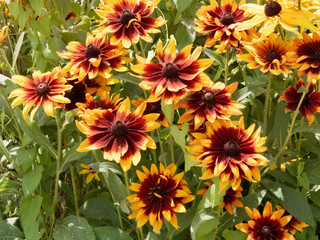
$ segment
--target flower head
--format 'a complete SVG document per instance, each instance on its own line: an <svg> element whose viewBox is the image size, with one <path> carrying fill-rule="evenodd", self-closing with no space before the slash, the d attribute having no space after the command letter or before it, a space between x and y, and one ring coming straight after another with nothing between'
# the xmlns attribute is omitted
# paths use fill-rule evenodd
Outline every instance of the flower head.
<svg viewBox="0 0 320 240"><path fill-rule="evenodd" d="M105 85L112 85L117 83L120 82L118 79L110 78L107 79L100 76L97 77L93 79L89 79L88 77L85 77L83 81L84 81L87 87L87 93L92 94L90 95L97 96L102 95L103 92L108 92L112 89L109 87Z"/></svg>
<svg viewBox="0 0 320 240"><path fill-rule="evenodd" d="M69 99L72 102L65 104L64 104L66 108L66 111L70 111L77 108L76 103L84 103L86 100L86 93L87 87L84 81L78 82L72 79L70 80L68 79L67 83L71 85L72 87L71 89L66 91L65 93L65 97Z"/></svg>
<svg viewBox="0 0 320 240"><path fill-rule="evenodd" d="M194 22L199 26L193 28L198 32L204 34L209 34L209 35L204 46L205 48L213 46L219 39L222 46L223 45L228 45L229 44L234 47L238 47L240 41L250 41L252 37L256 35L254 29L251 29L239 31L236 28L238 23L245 21L247 18L244 11L239 9L235 1L229 0L221 0L221 7L215 0L211 0L211 5L207 6L203 6L198 10L196 14L199 19ZM243 1L239 4L241 5Z"/></svg>
<svg viewBox="0 0 320 240"><path fill-rule="evenodd" d="M234 83L227 86L226 87L224 83L219 82L215 83L211 83L209 86L205 86L199 91L193 91L187 96L191 99L177 103L176 107L180 108L179 107L187 109L187 111L181 115L180 119L178 120L178 124L190 121L190 120L194 119L194 130L198 129L206 120L213 122L217 119L228 119L232 115L241 115L242 113L238 108L244 108L245 106L235 101L231 100L232 95L236 89L238 84Z"/></svg>
<svg viewBox="0 0 320 240"><path fill-rule="evenodd" d="M268 38L262 41L252 44L244 44L244 48L250 53L246 54L242 54L238 55L237 59L244 60L250 63L246 66L250 69L254 69L260 67L262 72L265 73L269 71L275 75L292 73L288 68L292 68L296 66L296 54L294 50L293 44L291 41L287 43L285 39L282 43L281 37L276 35L272 33Z"/></svg>
<svg viewBox="0 0 320 240"><path fill-rule="evenodd" d="M97 173L98 172L93 171L92 167L89 166L85 164L81 163L80 162L80 166L85 169L83 169L83 170L78 173L81 174L87 174L88 172L88 175L86 179L86 182L87 184L91 182L93 178L94 178L99 181L100 181L100 179Z"/></svg>
<svg viewBox="0 0 320 240"><path fill-rule="evenodd" d="M195 139L190 142L190 146L186 149L195 156L191 157L195 162L200 162L199 167L207 167L200 179L209 179L220 175L219 180L220 190L225 189L230 182L232 188L236 190L240 185L242 178L244 178L252 182L259 181L260 179L260 174L258 166L267 164L268 160L260 154L267 149L263 145L267 138L260 138L260 128L254 132L255 125L253 124L247 129L245 129L243 116L238 122L233 122L229 120L225 120L217 119L214 123L208 122L206 124L207 130L206 134L194 132L192 134Z"/></svg>
<svg viewBox="0 0 320 240"><path fill-rule="evenodd" d="M176 43L175 39L171 39L163 53L162 42L158 42L156 51L158 62L147 62L145 58L138 57L139 64L131 66L131 69L139 74L143 74L144 75L139 77L143 79L140 85L143 89L151 91L148 101L153 102L157 102L163 97L166 104L175 103L187 95L188 91L199 91L203 86L211 83L210 79L203 71L211 65L215 61L212 59L198 59L201 53L201 47L197 47L191 55L192 44L185 47L176 55Z"/></svg>
<svg viewBox="0 0 320 240"><path fill-rule="evenodd" d="M111 44L118 44L121 40L124 48L129 48L132 43L137 43L140 37L148 42L152 42L152 39L149 33L158 33L161 31L155 28L162 26L166 21L160 18L155 18L149 17L153 12L155 7L161 0L120 0L116 1L104 0L104 3L100 5L103 9L96 9L95 13L103 19L100 23L100 25L104 25L95 30L94 33L100 32L103 34L113 33L113 36L111 38Z"/></svg>
<svg viewBox="0 0 320 240"><path fill-rule="evenodd" d="M273 212L271 203L267 202L265 206L262 214L256 209L251 210L250 208L246 207L244 208L251 219L248 223L240 223L235 225L236 228L243 232L251 234L247 238L247 240L272 240L279 239L292 240L296 240L293 236L284 230L283 227L287 225L290 220L291 220L292 216L290 215L283 216L285 210L283 209Z"/></svg>
<svg viewBox="0 0 320 240"><path fill-rule="evenodd" d="M320 91L314 91L315 89L315 84L317 84L313 81L311 83L299 109L300 113L302 117L306 117L308 120L310 126L314 120L314 112L316 112L320 113ZM303 79L298 79L300 80L296 83L296 87L289 86L287 90L283 91L282 96L278 99L280 100L284 100L288 101L285 111L288 112L292 112L296 110L303 93L298 90L303 86L305 86Z"/></svg>
<svg viewBox="0 0 320 240"><path fill-rule="evenodd" d="M55 67L52 72L41 73L40 71L36 71L32 74L33 80L27 77L19 75L13 75L12 80L23 88L14 89L9 96L9 98L17 97L13 100L12 105L13 107L17 106L23 103L26 103L23 109L23 115L26 120L27 115L33 106L33 110L31 111L30 120L32 121L37 110L42 105L45 112L48 116L54 117L54 103L57 108L59 103L70 103L69 99L63 96L65 92L71 89L73 87L70 85L66 85L67 81L61 72L60 68Z"/></svg>
<svg viewBox="0 0 320 240"><path fill-rule="evenodd" d="M132 112L130 112L130 102L128 98L121 103L116 111L111 111L110 109L102 110L97 109L91 110L87 110L83 115L83 120L79 122L76 122L78 129L83 133L87 135L87 139L84 140L77 149L78 152L84 152L104 148L104 158L109 161L113 160L120 164L124 171L127 171L131 166L132 162L135 166L140 162L141 156L140 149L145 150L148 148L156 149L156 145L153 139L145 133L157 128L161 125L154 121L158 118L159 114L151 114L143 115L147 103L142 104Z"/></svg>
<svg viewBox="0 0 320 240"><path fill-rule="evenodd" d="M184 204L194 200L194 196L190 195L190 191L185 180L182 179L184 173L182 172L174 176L177 167L173 164L170 164L166 169L160 162L160 169L158 170L155 164L152 164L150 172L146 167L142 166L144 172L137 170L137 173L140 183L131 183L130 190L137 192L137 193L127 197L128 201L132 203L131 207L134 211L129 217L130 219L135 218L137 219L137 229L144 225L148 220L151 225L156 233L161 229L164 217L169 222L178 230L176 212L181 213L187 212Z"/></svg>
<svg viewBox="0 0 320 240"><path fill-rule="evenodd" d="M315 31L318 29L310 22L310 17L313 16L311 12L310 15L307 11L303 10L298 10L295 6L295 1L289 0L269 0L264 5L250 4L245 4L239 7L244 10L254 17L239 24L237 29L239 31L252 28L257 27L262 23L262 25L258 32L262 34L262 39L270 35L276 27L280 24L285 30L293 32L298 36L302 36L292 25L300 26L308 29L311 31Z"/></svg>
<svg viewBox="0 0 320 240"><path fill-rule="evenodd" d="M68 43L67 48L68 52L62 53L57 53L61 58L70 59L72 60L64 68L65 71L70 71L71 75L78 75L79 80L82 81L87 75L89 79L95 79L98 75L108 79L111 75L110 73L111 69L118 71L125 71L128 69L122 65L131 61L131 59L124 56L130 52L127 50L122 48L121 44L115 45L111 45L109 39L106 40L104 35L98 34L95 36L88 34L86 41L86 45L79 42L73 41Z"/></svg>
<svg viewBox="0 0 320 240"><path fill-rule="evenodd" d="M298 64L302 66L298 69L298 76L301 76L305 74L308 74L308 80L310 81L316 77L320 72L320 36L319 34L314 32L311 37L307 33L303 33L303 37L302 39L298 39L298 37L295 41L296 45L296 53L298 58L297 61Z"/></svg>

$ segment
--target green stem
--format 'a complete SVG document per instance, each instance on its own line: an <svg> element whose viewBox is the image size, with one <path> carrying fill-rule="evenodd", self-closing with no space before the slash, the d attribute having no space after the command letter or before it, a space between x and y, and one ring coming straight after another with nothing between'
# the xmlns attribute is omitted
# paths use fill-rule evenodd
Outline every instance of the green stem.
<svg viewBox="0 0 320 240"><path fill-rule="evenodd" d="M243 77L245 82L245 85L247 88L248 84L247 78L246 71L247 70L243 70L243 68L240 62L239 61L238 66L239 68Z"/></svg>
<svg viewBox="0 0 320 240"><path fill-rule="evenodd" d="M132 43L134 50L135 54L138 55L139 55L139 52L136 44ZM144 97L146 100L148 97L147 93L145 89L143 89ZM141 52L143 51L142 49ZM141 44L140 46L142 46ZM144 52L143 53L144 55Z"/></svg>
<svg viewBox="0 0 320 240"><path fill-rule="evenodd" d="M230 53L228 48L226 48L226 58L225 73L225 85L227 85L228 76L228 72L229 58Z"/></svg>
<svg viewBox="0 0 320 240"><path fill-rule="evenodd" d="M125 181L127 191L128 195L130 195L129 182L128 174L127 171L124 171Z"/></svg>
<svg viewBox="0 0 320 240"><path fill-rule="evenodd" d="M143 57L146 58L146 56L143 46L141 39L139 39L140 50Z"/></svg>
<svg viewBox="0 0 320 240"><path fill-rule="evenodd" d="M265 100L264 119L263 117L263 134L261 135L265 136L266 135L267 123L269 108L269 102L271 86L272 81L273 77L273 76L270 72L269 74L267 86Z"/></svg>
<svg viewBox="0 0 320 240"><path fill-rule="evenodd" d="M172 109L172 115L169 123L170 127L169 128L169 138L170 146L171 160L174 165L175 163L174 148L174 143L172 133L172 129L171 127L173 126L174 112L173 107Z"/></svg>
<svg viewBox="0 0 320 240"><path fill-rule="evenodd" d="M111 190L109 182L105 172L102 172L102 174L104 178L108 188L109 192L114 203L116 202L116 200ZM120 211L119 204L115 204L115 205L117 212L120 224L121 230L123 230L124 232L124 228L122 219ZM95 151L92 151L92 153L98 163L100 163L99 157L97 155Z"/></svg>
<svg viewBox="0 0 320 240"><path fill-rule="evenodd" d="M78 202L77 191L75 178L74 173L74 166L72 165L70 165L70 168L71 178L73 191L74 199L76 214L78 217L79 215L79 211Z"/></svg>
<svg viewBox="0 0 320 240"><path fill-rule="evenodd" d="M87 15L89 15L90 9L90 0L87 0L87 4L86 2L87 6L87 10L86 8L87 12Z"/></svg>
<svg viewBox="0 0 320 240"><path fill-rule="evenodd" d="M56 161L56 169L55 184L53 200L53 211L51 219L51 225L49 237L50 240L53 238L53 229L55 221L55 212L57 201L58 190L59 184L60 164L62 155L62 132L61 130L62 126L62 122L60 116L60 112L59 110L55 112L56 116L57 131L58 139L58 147Z"/></svg>
<svg viewBox="0 0 320 240"><path fill-rule="evenodd" d="M302 132L299 133L298 148L298 153L300 153L301 147ZM304 119L302 118L301 117L300 127L302 127L304 123Z"/></svg>
<svg viewBox="0 0 320 240"><path fill-rule="evenodd" d="M60 11L57 9L59 9L57 4L56 0L52 0L55 10L56 9L58 16L59 17L61 22L63 25L66 30L67 28L67 27L64 16L62 16Z"/></svg>
<svg viewBox="0 0 320 240"><path fill-rule="evenodd" d="M158 127L156 130L157 134L160 147L161 154L163 155L164 154L163 143L162 145L161 135ZM164 163L165 167L167 167L166 156L164 159Z"/></svg>
<svg viewBox="0 0 320 240"><path fill-rule="evenodd" d="M157 163L157 158L156 149L152 149L153 159L155 163L156 165ZM154 135L154 131L155 133L154 129L151 133L151 136L153 139Z"/></svg>

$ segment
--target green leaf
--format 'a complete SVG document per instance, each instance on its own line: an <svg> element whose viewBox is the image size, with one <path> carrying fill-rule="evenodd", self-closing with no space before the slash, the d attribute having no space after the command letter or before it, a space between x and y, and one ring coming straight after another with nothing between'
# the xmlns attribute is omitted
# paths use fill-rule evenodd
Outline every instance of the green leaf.
<svg viewBox="0 0 320 240"><path fill-rule="evenodd" d="M56 10L60 13L63 18L68 14L71 9L71 1L69 0L58 0L60 1L55 1L57 9Z"/></svg>
<svg viewBox="0 0 320 240"><path fill-rule="evenodd" d="M55 150L46 136L44 136L39 127L35 122L31 122L27 120L24 120L21 110L17 108L14 108L15 115L22 130L24 132L37 143L47 149L51 155L55 158L56 158L56 150Z"/></svg>
<svg viewBox="0 0 320 240"><path fill-rule="evenodd" d="M226 230L222 233L222 237L223 236L225 240L245 240L247 236L247 234L239 231Z"/></svg>
<svg viewBox="0 0 320 240"><path fill-rule="evenodd" d="M20 52L20 51L23 41L25 33L26 32L22 32L20 35L16 44L15 47L12 60L12 65L11 65L13 72L16 64L17 58Z"/></svg>
<svg viewBox="0 0 320 240"><path fill-rule="evenodd" d="M288 134L287 129L288 129L289 121L289 115L285 113L285 111L286 103L282 101L277 105L276 111L274 125L275 137L280 147L283 146L283 145Z"/></svg>
<svg viewBox="0 0 320 240"><path fill-rule="evenodd" d="M283 181L293 186L296 186L296 178L289 174L289 173L281 171L282 170L271 170L273 171L268 171L267 174L272 176L281 181Z"/></svg>
<svg viewBox="0 0 320 240"><path fill-rule="evenodd" d="M41 10L43 5L43 0L31 0L29 1L31 5L31 6L34 10L36 15L40 15L41 14Z"/></svg>
<svg viewBox="0 0 320 240"><path fill-rule="evenodd" d="M320 185L315 185L315 187L314 185L310 191L308 191L308 196L319 208L320 206Z"/></svg>
<svg viewBox="0 0 320 240"><path fill-rule="evenodd" d="M112 162L101 162L103 163L99 163L97 167L97 172L103 172L107 173L107 171L110 171L118 175L122 175L122 171L118 165ZM93 165L92 163L90 166Z"/></svg>
<svg viewBox="0 0 320 240"><path fill-rule="evenodd" d="M174 3L176 7L178 12L180 12L180 13L184 11L189 7L193 0L173 0Z"/></svg>
<svg viewBox="0 0 320 240"><path fill-rule="evenodd" d="M218 225L220 223L219 218L215 212L213 212L211 208L207 209L204 209L198 212L193 219L191 225L190 229L191 233L191 236L193 240L201 240L214 239L215 234L214 230Z"/></svg>
<svg viewBox="0 0 320 240"><path fill-rule="evenodd" d="M165 104L164 99L164 97L162 97L161 102L161 107L162 111L164 114L169 123L170 125L172 120L173 114L173 104Z"/></svg>
<svg viewBox="0 0 320 240"><path fill-rule="evenodd" d="M223 67L224 69L225 67L225 60L223 56L218 54L215 52L207 48L202 50L204 51L203 52L210 58L215 59L215 61L219 63L219 65Z"/></svg>
<svg viewBox="0 0 320 240"><path fill-rule="evenodd" d="M31 170L31 169L23 175L22 182L22 187L24 195L27 196L31 195L35 190L38 186L42 177L43 166L41 165L35 169L35 171Z"/></svg>
<svg viewBox="0 0 320 240"><path fill-rule="evenodd" d="M0 222L0 239L3 240L23 240L24 238L24 237L20 230L16 227L6 222Z"/></svg>
<svg viewBox="0 0 320 240"><path fill-rule="evenodd" d="M313 124L311 125L307 125L300 127L300 126L298 127L294 127L292 131L292 134L300 132L305 132L316 133L320 133L320 124Z"/></svg>
<svg viewBox="0 0 320 240"><path fill-rule="evenodd" d="M20 166L24 172L30 167L35 159L37 150L36 148L27 149L19 148L17 152L17 159Z"/></svg>
<svg viewBox="0 0 320 240"><path fill-rule="evenodd" d="M188 132L188 124L183 124L183 129L180 131L177 126L174 125L170 127L171 129L171 133L176 143L180 146L184 153L186 151L185 146L185 142L186 136Z"/></svg>
<svg viewBox="0 0 320 240"><path fill-rule="evenodd" d="M89 32L90 22L91 22L89 17L85 15L82 19L81 22L78 23L76 27L77 29L82 30L88 32Z"/></svg>
<svg viewBox="0 0 320 240"><path fill-rule="evenodd" d="M0 74L0 85L2 85L6 86L6 83L4 83L8 80L9 81L13 81L11 79L6 76L2 74Z"/></svg>
<svg viewBox="0 0 320 240"><path fill-rule="evenodd" d="M8 178L3 175L1 176L0 177L0 196L3 195L20 194L22 193L18 190L22 187L21 186L20 182L14 181Z"/></svg>
<svg viewBox="0 0 320 240"><path fill-rule="evenodd" d="M286 185L279 184L268 179L263 179L261 182L274 196L280 203L284 209L285 209L294 217L300 220L305 222L314 228L315 224L312 212L309 204L307 198L304 197L300 192L293 188L285 186Z"/></svg>
<svg viewBox="0 0 320 240"><path fill-rule="evenodd" d="M128 82L136 85L140 85L138 84L142 81L140 79L135 77L131 75L125 74L119 74L117 75L113 75L112 78L119 79L117 80Z"/></svg>
<svg viewBox="0 0 320 240"><path fill-rule="evenodd" d="M42 197L38 195L39 196L33 197L23 198L23 199L20 206L21 220L25 235L34 235L35 227L39 223L36 221L38 216L39 215L42 201ZM36 232L38 232L38 229L36 229Z"/></svg>
<svg viewBox="0 0 320 240"><path fill-rule="evenodd" d="M78 146L76 143L72 148L67 151L63 157L63 162L61 167L62 171L65 171L70 164L76 161L80 160L85 157L88 153L89 152L79 152L75 150L79 147Z"/></svg>
<svg viewBox="0 0 320 240"><path fill-rule="evenodd" d="M81 217L71 215L61 220L58 220L54 228L54 231L53 236L55 240L95 240L95 235L92 227L91 227L86 219Z"/></svg>
<svg viewBox="0 0 320 240"><path fill-rule="evenodd" d="M115 200L119 203L123 200L125 200L128 195L128 193L126 187L122 181L116 174L111 171L107 171L107 177L109 182L110 190L113 194L115 198Z"/></svg>
<svg viewBox="0 0 320 240"><path fill-rule="evenodd" d="M96 234L97 240L114 240L118 239L125 240L132 240L132 238L125 232L118 228L111 226L107 226L103 227L98 227L94 228L94 230Z"/></svg>
<svg viewBox="0 0 320 240"><path fill-rule="evenodd" d="M305 162L304 171L306 173L310 183L319 185L320 183L320 160L318 159L309 159Z"/></svg>

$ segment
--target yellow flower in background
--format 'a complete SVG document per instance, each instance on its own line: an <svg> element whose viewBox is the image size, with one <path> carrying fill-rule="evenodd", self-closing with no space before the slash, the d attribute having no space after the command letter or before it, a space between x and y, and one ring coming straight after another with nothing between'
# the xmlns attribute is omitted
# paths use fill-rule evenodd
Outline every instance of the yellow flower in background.
<svg viewBox="0 0 320 240"><path fill-rule="evenodd" d="M9 28L7 27L9 26L5 26L1 29L0 36L0 43L7 37Z"/></svg>
<svg viewBox="0 0 320 240"><path fill-rule="evenodd" d="M94 178L99 181L100 181L100 179L97 173L98 172L92 171L93 169L89 166L85 164L81 163L80 166L85 169L83 169L83 170L78 173L81 174L85 174L89 173L86 179L86 182L87 184L91 182L93 178Z"/></svg>

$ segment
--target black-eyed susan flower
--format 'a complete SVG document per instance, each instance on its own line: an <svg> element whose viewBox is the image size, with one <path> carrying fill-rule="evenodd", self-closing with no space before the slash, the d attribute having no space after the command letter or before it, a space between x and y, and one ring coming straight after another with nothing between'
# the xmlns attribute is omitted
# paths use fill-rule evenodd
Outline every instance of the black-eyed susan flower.
<svg viewBox="0 0 320 240"><path fill-rule="evenodd" d="M103 92L101 95L99 101L96 97L95 100L90 94L86 94L85 98L85 102L81 103L77 103L77 107L79 108L77 115L78 116L82 117L84 113L88 110L99 109L99 110L108 109L112 111L116 110L119 104L123 99L124 98L120 98L120 94L112 94L110 97L110 92Z"/></svg>
<svg viewBox="0 0 320 240"><path fill-rule="evenodd" d="M310 22L310 17L314 17L310 12L310 14L304 10L299 10L295 7L296 1L288 0L278 0L276 1L272 0L267 2L263 5L253 4L245 4L239 7L239 8L244 10L254 17L239 24L237 30L244 30L248 29L262 25L259 30L262 35L262 39L270 35L277 26L279 25L286 30L293 32L299 36L301 34L291 25L300 26L308 29L311 31L315 31L318 29Z"/></svg>
<svg viewBox="0 0 320 240"><path fill-rule="evenodd" d="M13 101L11 105L14 107L19 105L25 103L23 110L23 115L26 120L29 110L33 107L30 116L30 120L32 121L36 112L42 104L45 113L49 116L54 117L54 107L58 107L58 103L70 103L70 100L64 96L65 92L71 89L73 87L70 85L66 85L67 81L61 72L60 68L56 67L51 72L41 73L40 71L36 71L32 74L33 80L27 77L20 75L13 75L12 80L23 88L14 89L9 96L9 98L17 97Z"/></svg>
<svg viewBox="0 0 320 240"><path fill-rule="evenodd" d="M152 42L152 39L149 33L158 33L161 31L155 28L162 26L166 21L161 18L156 18L150 17L160 0L142 0L138 1L134 0L122 0L116 1L104 0L104 3L100 4L101 9L95 9L96 14L102 18L102 21L100 23L102 26L95 30L94 33L101 32L104 34L113 33L113 35L111 38L111 44L117 44L121 41L125 48L129 48L132 43L137 43L140 38L148 42Z"/></svg>
<svg viewBox="0 0 320 240"><path fill-rule="evenodd" d="M194 132L192 134L195 139L190 141L190 145L186 149L195 156L190 157L195 161L201 163L197 166L206 168L200 179L204 180L219 176L219 180L220 190L224 189L230 184L233 189L237 189L240 185L242 178L244 178L252 182L260 181L260 172L257 166L265 166L268 161L265 157L260 154L267 149L263 146L267 138L260 138L260 126L254 133L255 124L252 124L249 128L245 129L243 116L238 122L233 122L230 120L225 120L217 119L214 123L208 122L206 124L206 134Z"/></svg>
<svg viewBox="0 0 320 240"><path fill-rule="evenodd" d="M85 77L83 81L84 81L87 87L87 92L85 93L88 93L94 96L98 96L102 94L104 92L108 92L112 89L106 85L111 85L121 82L117 79L111 78L107 78L107 79L100 76L97 77L93 79L89 79L88 77Z"/></svg>
<svg viewBox="0 0 320 240"><path fill-rule="evenodd" d="M320 91L315 91L315 81L312 81L305 96L299 109L300 114L308 119L309 125L314 121L314 112L320 112ZM287 90L283 91L282 96L278 99L288 101L285 111L288 112L292 112L296 110L303 94L303 93L298 91L303 86L305 86L303 79L298 79L300 80L296 83L296 87L289 86Z"/></svg>
<svg viewBox="0 0 320 240"><path fill-rule="evenodd" d="M156 53L159 62L148 61L142 57L138 57L139 64L131 66L131 69L137 73L144 75L139 77L143 79L139 86L146 90L150 90L150 95L147 101L154 102L158 102L163 96L165 104L170 104L173 102L177 102L187 95L188 91L199 91L202 87L210 84L211 80L203 71L211 65L215 61L212 59L198 59L201 53L201 47L197 47L191 54L192 45L185 46L176 56L176 42L174 38L172 38L163 52L162 47L162 42L158 41Z"/></svg>
<svg viewBox="0 0 320 240"><path fill-rule="evenodd" d="M255 31L253 28L245 30L239 31L236 28L238 23L245 21L247 18L244 11L239 9L235 1L229 0L221 0L221 7L215 0L211 0L211 5L207 6L203 6L198 10L196 14L199 19L194 22L198 25L194 29L198 32L204 34L209 34L204 46L205 48L213 46L220 39L220 44L225 46L229 44L234 47L238 47L240 41L250 41L252 37L256 37ZM245 1L240 1L241 6Z"/></svg>
<svg viewBox="0 0 320 240"><path fill-rule="evenodd" d="M61 58L70 59L71 61L64 67L64 71L69 71L71 75L78 75L79 80L82 81L87 75L89 79L93 79L98 76L102 76L104 78L108 78L111 76L110 72L112 69L116 71L125 71L128 69L123 65L131 61L131 59L124 56L130 52L126 49L122 48L122 44L115 45L111 45L109 39L106 39L105 35L99 34L95 36L88 34L86 40L86 45L79 42L73 41L68 43L67 48L68 52L62 53L57 53Z"/></svg>
<svg viewBox="0 0 320 240"><path fill-rule="evenodd" d="M9 28L7 27L9 26L5 26L1 29L0 36L0 43L7 37Z"/></svg>
<svg viewBox="0 0 320 240"><path fill-rule="evenodd" d="M270 72L275 75L292 73L289 68L296 68L296 62L297 58L292 41L288 42L285 40L282 41L280 36L274 35L276 34L271 34L269 37L262 41L257 42L252 44L248 43L244 44L244 48L250 53L246 54L240 54L236 57L240 60L250 62L246 65L249 69L253 69L261 67L260 69L263 73Z"/></svg>
<svg viewBox="0 0 320 240"><path fill-rule="evenodd" d="M165 116L161 108L161 102L160 100L156 102L147 102L147 105L144 114L154 113L158 113L159 114L159 118L157 120L165 127L169 127L169 124L165 117ZM141 98L137 100L132 100L132 104L136 107L137 107L143 102L147 100Z"/></svg>
<svg viewBox="0 0 320 240"><path fill-rule="evenodd" d="M86 91L87 87L84 81L78 82L75 80L71 79L67 79L67 83L71 85L72 87L71 89L66 91L65 93L65 97L69 99L72 102L64 104L62 106L64 105L66 109L66 111L70 111L77 108L76 103L82 103L86 102Z"/></svg>
<svg viewBox="0 0 320 240"><path fill-rule="evenodd" d="M182 114L178 121L178 124L187 122L194 119L194 130L198 129L205 121L209 121L213 122L217 119L228 119L232 115L240 115L243 113L238 109L244 108L245 106L235 101L231 100L231 97L237 88L238 83L233 83L227 86L226 87L224 83L219 82L215 83L212 83L208 86L204 86L200 91L193 91L189 93L188 97L190 99L180 102L175 106L178 108L183 108L188 110Z"/></svg>
<svg viewBox="0 0 320 240"><path fill-rule="evenodd" d="M239 198L243 198L241 193L243 190L241 186L239 186L236 190L232 189L231 187L227 189L222 201L221 208L225 208L232 216L233 214L233 207L231 206L242 207L243 207L243 205L240 201ZM198 190L197 194L200 195L204 196L208 189L213 183L213 181L203 183L209 187Z"/></svg>
<svg viewBox="0 0 320 240"><path fill-rule="evenodd" d="M303 33L303 37L302 39L298 39L298 37L295 41L296 45L297 62L300 66L298 70L298 76L301 76L305 74L308 74L308 80L310 81L316 77L320 72L320 36L319 34L314 32L311 37L307 33Z"/></svg>
<svg viewBox="0 0 320 240"><path fill-rule="evenodd" d="M83 168L85 168L78 173L81 174L88 174L87 178L86 179L86 183L89 184L92 180L94 178L99 181L100 181L100 179L97 173L98 172L93 171L92 167L89 166L85 164L81 163L80 162L80 166Z"/></svg>
<svg viewBox="0 0 320 240"><path fill-rule="evenodd" d="M151 131L159 127L160 123L155 122L159 115L160 114L152 114L142 115L146 107L146 102L142 104L132 112L130 112L130 101L128 97L127 99L120 103L119 108L114 112L109 109L105 110L93 109L95 110L87 110L83 115L83 120L79 122L76 122L78 129L87 136L87 137L76 150L80 152L85 152L104 148L104 159L111 161L115 161L120 164L123 170L126 171L130 168L132 163L136 166L140 162L141 156L140 149L145 150L148 148L156 149L156 145L153 139L144 132Z"/></svg>
<svg viewBox="0 0 320 240"><path fill-rule="evenodd" d="M276 210L278 211L273 212L272 205L270 202L267 202L264 208L262 215L260 213L257 209L252 209L245 207L246 212L251 219L248 223L239 223L234 226L241 231L249 234L249 236L245 239L250 240L281 240L295 240L295 238L290 234L283 229L288 223L291 220L292 216L290 215L283 216L285 211L284 209Z"/></svg>
<svg viewBox="0 0 320 240"><path fill-rule="evenodd" d="M134 211L129 217L130 219L137 218L137 228L139 228L149 221L150 224L156 233L160 231L164 218L177 229L179 228L177 221L176 213L182 213L186 212L185 204L194 200L194 196L190 195L191 192L187 186L188 185L186 181L182 179L184 174L183 172L182 172L174 176L177 166L171 163L166 169L160 162L160 169L158 170L155 164L152 164L150 172L146 167L142 166L143 172L137 170L137 175L141 183L131 183L130 189L137 193L127 197L128 201L132 203L131 207Z"/></svg>

